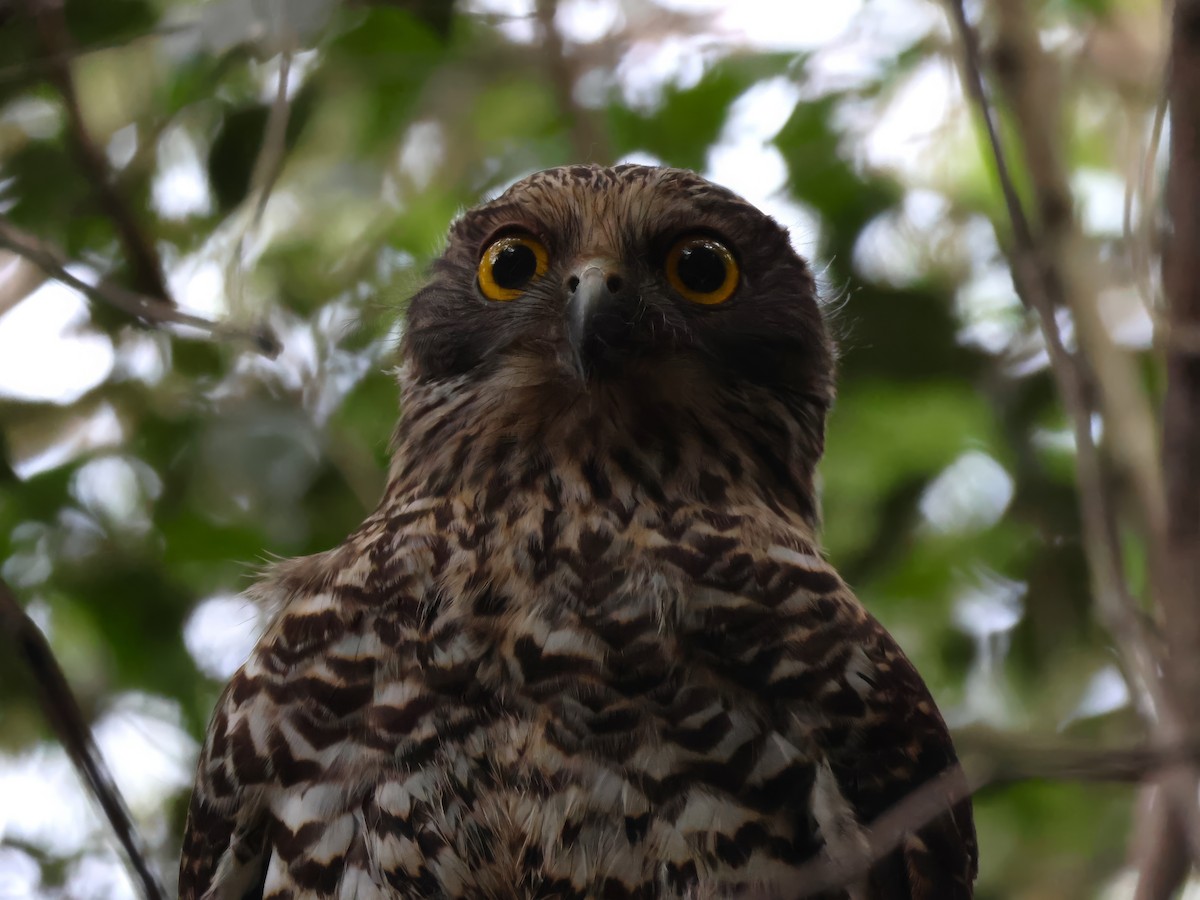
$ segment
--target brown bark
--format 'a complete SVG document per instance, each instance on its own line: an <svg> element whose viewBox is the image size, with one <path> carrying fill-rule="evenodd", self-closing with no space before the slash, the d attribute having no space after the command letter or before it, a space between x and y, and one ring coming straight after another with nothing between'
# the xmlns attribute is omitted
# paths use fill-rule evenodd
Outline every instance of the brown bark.
<svg viewBox="0 0 1200 900"><path fill-rule="evenodd" d="M1170 656L1169 675L1193 725L1200 720L1200 353L1186 341L1171 341L1171 333L1191 334L1200 328L1200 0L1178 0L1174 15L1168 92L1171 110L1170 166L1167 195L1170 229L1164 254L1163 275L1167 299L1166 361L1168 381L1163 411L1163 463L1166 486L1166 548L1170 563L1170 580L1161 594Z"/></svg>
<svg viewBox="0 0 1200 900"><path fill-rule="evenodd" d="M1167 386L1163 409L1162 463L1165 488L1165 533L1160 550L1163 563L1156 591L1166 626L1168 687L1191 734L1200 720L1200 354L1190 341L1172 339L1177 335L1192 335L1200 324L1200 16L1200 1L1177 0L1173 17L1167 91L1171 114L1170 163L1166 204L1170 227L1164 247L1163 278L1167 304L1165 341ZM1150 845L1156 864L1143 871L1143 886L1138 898L1170 897L1189 871L1177 816L1169 815L1170 803L1159 803L1155 839ZM1185 802L1195 802L1194 792Z"/></svg>

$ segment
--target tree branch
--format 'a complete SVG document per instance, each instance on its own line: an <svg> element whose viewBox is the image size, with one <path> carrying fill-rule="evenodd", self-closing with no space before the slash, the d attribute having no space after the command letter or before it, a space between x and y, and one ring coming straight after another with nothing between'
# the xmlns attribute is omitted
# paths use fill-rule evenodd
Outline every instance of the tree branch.
<svg viewBox="0 0 1200 900"><path fill-rule="evenodd" d="M1050 284L1058 286L1059 301L1071 309L1079 342L1096 382L1096 394L1105 421L1105 439L1120 477L1132 487L1139 512L1141 529L1150 557L1151 578L1156 596L1167 588L1164 534L1166 501L1154 413L1133 356L1117 346L1100 314L1096 273L1099 261L1075 217L1068 170L1062 154L1061 75L1052 57L1043 47L1027 0L1010 0L992 5L996 27L991 56L996 77L1006 99L1033 188L1040 224L1037 240ZM1141 803L1138 815L1156 817L1154 822L1141 822L1138 832L1158 834L1157 840L1135 842L1133 850L1139 872L1138 900L1164 900L1174 894L1176 877L1186 875L1187 852L1172 804L1163 802L1163 786L1147 785L1146 792L1161 801ZM1136 256L1137 246L1131 242L1130 252Z"/></svg>
<svg viewBox="0 0 1200 900"><path fill-rule="evenodd" d="M951 16L958 30L963 54L962 81L982 120L1013 230L1012 264L1014 284L1022 303L1036 315L1046 341L1052 371L1073 429L1076 446L1080 502L1085 546L1093 590L1096 595L1099 611L1117 643L1128 668L1160 706L1158 664L1138 608L1128 592L1118 543L1115 513L1091 431L1091 406L1086 388L1087 379L1082 360L1065 350L1055 317L1059 289L1053 285L1014 186L983 83L975 35L966 18L961 0L948 0Z"/></svg>
<svg viewBox="0 0 1200 900"><path fill-rule="evenodd" d="M1015 188L984 85L975 32L968 22L962 0L947 0L962 51L961 73L966 92L982 120L1013 231L1012 265L1014 284L1024 305L1036 314L1047 346L1052 373L1073 428L1084 545L1097 612L1114 641L1126 673L1154 707L1143 712L1156 741L1164 745L1178 745L1188 736L1190 719L1178 695L1161 680L1161 661L1126 582L1114 503L1091 431L1092 406L1087 391L1088 365L1081 354L1084 347L1100 354L1106 371L1100 385L1105 409L1120 414L1132 393L1130 376L1112 368L1116 354L1093 305L1075 304L1081 335L1081 353L1070 354L1063 344L1054 313L1066 303L1064 274L1035 237ZM1195 801L1197 783L1194 765L1163 772L1163 783L1184 827L1193 858L1200 858L1200 810ZM1161 564L1153 484L1139 489L1152 559ZM1122 437L1121 452L1127 466L1144 476L1144 447ZM1133 424L1121 419L1109 422L1109 433L1123 426L1151 428L1139 414ZM1063 186L1051 171L1046 184L1061 203ZM1055 159L1044 150L1031 152L1034 165ZM1053 204L1041 214L1063 217Z"/></svg>
<svg viewBox="0 0 1200 900"><path fill-rule="evenodd" d="M1167 90L1171 119L1167 209L1169 219L1163 256L1163 282L1167 300L1166 387L1163 412L1162 463L1166 487L1165 534L1160 546L1165 562L1159 580L1159 601L1165 621L1169 655L1166 673L1176 696L1182 699L1192 724L1200 720L1200 467L1200 354L1173 337L1200 332L1200 260L1196 259L1200 240L1200 89L1200 1L1176 0L1172 25ZM1189 806L1195 807L1196 791L1191 790ZM1200 861L1200 856L1193 845L1192 862Z"/></svg>
<svg viewBox="0 0 1200 900"><path fill-rule="evenodd" d="M1200 353L1181 343L1167 341L1168 382L1164 408L1164 470L1169 487L1167 545L1174 569L1173 590L1167 593L1173 670L1185 680L1180 689L1200 691L1200 465ZM1200 334L1200 182L1200 42L1200 1L1176 0L1169 81L1171 116L1170 159L1167 206L1171 224L1163 262L1163 274L1168 302L1167 320L1171 333Z"/></svg>
<svg viewBox="0 0 1200 900"><path fill-rule="evenodd" d="M1068 169L1064 161L1060 77L1055 62L1043 47L1027 0L1008 0L991 6L996 11L997 33L992 55L996 75L1008 105L1031 180L1040 227L1036 236L1048 284L1056 286L1051 297L1071 310L1079 341L1098 386L1098 398L1105 422L1105 441L1122 474L1132 486L1149 548L1160 548L1165 516L1165 503L1155 417L1132 355L1117 346L1100 314L1096 273L1099 263L1095 249L1090 246L1076 219Z"/></svg>
<svg viewBox="0 0 1200 900"><path fill-rule="evenodd" d="M66 112L71 145L77 161L92 185L102 210L115 226L132 273L133 285L137 291L164 304L173 304L164 276L160 259L152 240L143 233L131 209L116 188L106 160L87 129L71 72L70 61L75 54L65 17L62 0L27 0L46 54L47 75L62 96Z"/></svg>
<svg viewBox="0 0 1200 900"><path fill-rule="evenodd" d="M0 629L8 638L37 685L39 703L46 717L83 781L102 809L121 845L146 900L165 900L166 893L157 875L150 866L144 843L137 831L129 811L98 749L88 726L52 650L41 631L20 606L7 584L0 580Z"/></svg>
<svg viewBox="0 0 1200 900"><path fill-rule="evenodd" d="M860 853L850 857L816 857L800 868L794 880L804 888L792 900L800 900L847 888L864 877L873 866L897 848L906 838L955 805L979 792L1031 781L1103 783L1137 783L1173 767L1195 764L1200 758L1200 742L1166 747L1147 745L1101 749L1066 746L1021 746L996 735L973 740L974 748L964 754L964 766L973 772L969 777L960 767L949 769L921 785L871 823Z"/></svg>
<svg viewBox="0 0 1200 900"><path fill-rule="evenodd" d="M30 261L51 277L81 292L93 300L110 306L154 326L177 325L198 329L213 339L246 345L268 358L274 358L281 351L281 342L266 324L252 331L224 323L216 322L184 312L174 306L126 289L112 282L103 281L93 286L67 271L69 260L61 250L49 243L19 229L4 217L0 217L0 246Z"/></svg>

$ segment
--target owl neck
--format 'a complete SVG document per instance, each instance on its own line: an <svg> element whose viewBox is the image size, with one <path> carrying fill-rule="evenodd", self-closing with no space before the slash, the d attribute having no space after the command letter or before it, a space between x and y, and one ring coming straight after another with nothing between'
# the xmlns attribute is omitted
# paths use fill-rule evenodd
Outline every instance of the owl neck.
<svg viewBox="0 0 1200 900"><path fill-rule="evenodd" d="M502 509L516 494L565 503L607 504L628 512L635 506L672 506L693 503L712 508L755 507L776 513L813 532L819 517L812 477L822 449L824 409L810 411L765 390L674 389L672 379L580 388L551 379L479 379L468 376L422 383L401 369L402 408L384 506L454 495L484 509Z"/></svg>

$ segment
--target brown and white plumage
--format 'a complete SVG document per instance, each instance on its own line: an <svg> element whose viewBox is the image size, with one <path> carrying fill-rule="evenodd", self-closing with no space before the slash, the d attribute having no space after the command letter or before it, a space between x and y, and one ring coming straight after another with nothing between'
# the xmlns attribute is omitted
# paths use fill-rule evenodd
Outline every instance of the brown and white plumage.
<svg viewBox="0 0 1200 900"><path fill-rule="evenodd" d="M338 549L278 566L253 593L282 611L221 697L202 755L181 861L181 897L445 898L805 896L797 874L806 860L855 856L872 821L921 784L958 765L946 728L916 670L823 558L816 539L813 479L832 393L832 354L809 271L778 225L743 200L689 172L662 168L578 166L538 173L458 220L429 285L412 300L404 341L402 416L388 488L377 510ZM970 898L977 857L969 804L964 801L913 833L837 898ZM664 273L675 240L692 233L728 247L739 277L730 298L712 305L687 300ZM476 271L498 237L527 235L546 255L526 281L513 299L498 303L482 294ZM711 287L704 271L688 282Z"/></svg>

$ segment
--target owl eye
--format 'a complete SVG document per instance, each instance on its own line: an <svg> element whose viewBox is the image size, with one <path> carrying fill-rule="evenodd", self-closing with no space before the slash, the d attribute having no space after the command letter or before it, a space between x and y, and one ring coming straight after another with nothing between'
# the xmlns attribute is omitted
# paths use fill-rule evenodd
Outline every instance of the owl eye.
<svg viewBox="0 0 1200 900"><path fill-rule="evenodd" d="M716 305L724 302L734 293L739 281L739 268L731 252L725 245L711 237L703 235L689 235L681 238L674 243L666 258L666 273L670 286L690 302L705 305Z"/></svg>
<svg viewBox="0 0 1200 900"><path fill-rule="evenodd" d="M488 246L480 261L477 272L478 284L484 296L493 301L512 301L521 296L530 282L544 274L548 267L548 253L544 244L532 235L518 234L501 237Z"/></svg>

